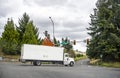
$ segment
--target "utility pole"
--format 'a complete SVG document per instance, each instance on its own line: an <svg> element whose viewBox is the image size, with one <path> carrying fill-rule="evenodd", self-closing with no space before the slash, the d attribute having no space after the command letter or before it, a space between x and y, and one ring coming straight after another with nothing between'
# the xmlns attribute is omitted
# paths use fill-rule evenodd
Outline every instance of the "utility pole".
<svg viewBox="0 0 120 78"><path fill-rule="evenodd" d="M51 17L48 18L51 20L53 27L53 43L54 41L54 23Z"/></svg>

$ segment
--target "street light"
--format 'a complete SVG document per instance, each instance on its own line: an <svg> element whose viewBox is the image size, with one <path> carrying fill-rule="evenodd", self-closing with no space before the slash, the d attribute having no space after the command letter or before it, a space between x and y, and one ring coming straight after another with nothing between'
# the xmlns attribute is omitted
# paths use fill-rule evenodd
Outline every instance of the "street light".
<svg viewBox="0 0 120 78"><path fill-rule="evenodd" d="M51 20L53 27L53 40L54 40L54 23L51 17L48 18ZM53 41L53 42L54 42L54 41Z"/></svg>

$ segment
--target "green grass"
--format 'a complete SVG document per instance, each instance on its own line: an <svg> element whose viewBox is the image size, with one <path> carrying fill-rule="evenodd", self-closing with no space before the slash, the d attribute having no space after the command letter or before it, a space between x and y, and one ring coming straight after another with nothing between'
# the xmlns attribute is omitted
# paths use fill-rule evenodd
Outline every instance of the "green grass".
<svg viewBox="0 0 120 78"><path fill-rule="evenodd" d="M100 65L100 66L111 67L120 68L120 62L102 62Z"/></svg>
<svg viewBox="0 0 120 78"><path fill-rule="evenodd" d="M96 65L104 67L109 67L120 68L120 62L104 62L99 59L92 59L90 62L91 65Z"/></svg>
<svg viewBox="0 0 120 78"><path fill-rule="evenodd" d="M3 61L8 62L12 62L10 61L14 62L12 61L18 61L20 59L20 55L6 55L1 52L0 53L0 57L4 58L3 59Z"/></svg>
<svg viewBox="0 0 120 78"><path fill-rule="evenodd" d="M88 58L86 57L88 56L83 56L79 57L75 57L74 60L77 61L84 59Z"/></svg>
<svg viewBox="0 0 120 78"><path fill-rule="evenodd" d="M20 57L20 55L6 55L1 52L0 53L0 57L11 59L19 59Z"/></svg>
<svg viewBox="0 0 120 78"><path fill-rule="evenodd" d="M0 54L0 57L11 59L19 59L20 57L20 55L8 55Z"/></svg>
<svg viewBox="0 0 120 78"><path fill-rule="evenodd" d="M3 58L15 59L19 59L20 57L20 55L3 55Z"/></svg>

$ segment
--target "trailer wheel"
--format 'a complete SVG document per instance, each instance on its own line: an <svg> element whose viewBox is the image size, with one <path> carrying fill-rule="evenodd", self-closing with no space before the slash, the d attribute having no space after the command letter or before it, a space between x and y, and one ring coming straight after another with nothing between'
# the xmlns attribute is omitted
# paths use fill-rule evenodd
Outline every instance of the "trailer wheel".
<svg viewBox="0 0 120 78"><path fill-rule="evenodd" d="M38 66L42 65L41 64L41 62L39 61L33 61L33 65Z"/></svg>
<svg viewBox="0 0 120 78"><path fill-rule="evenodd" d="M72 60L69 65L69 66L73 67L71 66L74 66L74 62Z"/></svg>
<svg viewBox="0 0 120 78"><path fill-rule="evenodd" d="M37 66L40 66L42 64L40 63L42 62L38 61L36 62Z"/></svg>

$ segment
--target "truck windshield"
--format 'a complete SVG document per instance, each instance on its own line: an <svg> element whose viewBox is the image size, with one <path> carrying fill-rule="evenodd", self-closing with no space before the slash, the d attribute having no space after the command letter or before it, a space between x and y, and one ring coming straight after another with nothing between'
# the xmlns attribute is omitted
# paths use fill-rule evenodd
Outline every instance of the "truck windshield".
<svg viewBox="0 0 120 78"><path fill-rule="evenodd" d="M66 57L69 57L69 54L67 53L66 52L64 56Z"/></svg>
<svg viewBox="0 0 120 78"><path fill-rule="evenodd" d="M67 55L65 55L65 57L70 57Z"/></svg>

